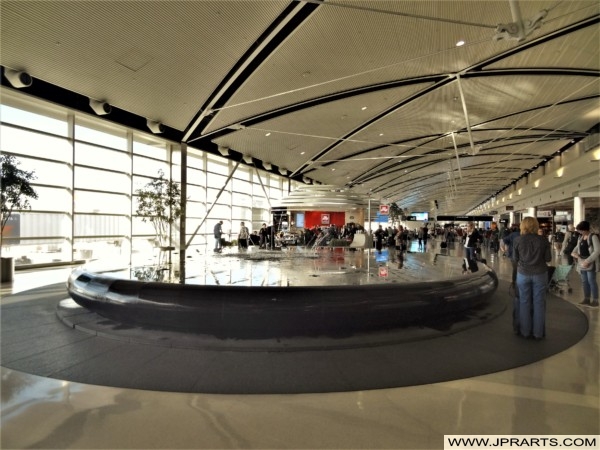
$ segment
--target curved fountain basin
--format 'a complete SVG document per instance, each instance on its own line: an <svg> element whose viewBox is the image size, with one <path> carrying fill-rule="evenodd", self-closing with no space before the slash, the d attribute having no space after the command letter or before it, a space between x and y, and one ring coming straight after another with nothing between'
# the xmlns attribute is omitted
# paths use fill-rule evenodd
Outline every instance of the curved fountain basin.
<svg viewBox="0 0 600 450"><path fill-rule="evenodd" d="M433 321L459 316L488 302L498 286L497 275L490 269L484 266L478 272L446 280L406 283L311 286L270 286L192 285L119 279L80 269L73 271L67 283L69 294L78 304L104 317L127 325L165 329L175 329L227 338L270 338L300 336L347 336L357 333L389 329L418 324L427 324Z"/></svg>

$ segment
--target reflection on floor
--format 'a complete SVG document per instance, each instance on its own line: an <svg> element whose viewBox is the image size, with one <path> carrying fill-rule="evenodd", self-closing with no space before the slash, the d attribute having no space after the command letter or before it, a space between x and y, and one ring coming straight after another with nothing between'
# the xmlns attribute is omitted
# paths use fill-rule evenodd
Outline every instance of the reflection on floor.
<svg viewBox="0 0 600 450"><path fill-rule="evenodd" d="M583 311L589 317L590 330L584 339L566 351L531 365L475 378L413 387L325 394L277 395L219 395L170 393L110 388L43 378L2 368L2 448L86 448L103 449L126 448L228 448L297 449L346 448L443 449L443 436L450 434L573 434L600 435L599 394L599 346L598 311L587 308ZM2 294L17 292L65 280L70 269L48 269L32 272L17 272L14 283L2 284ZM243 258L206 255L206 265L218 273L219 282L242 280L235 268ZM484 254L490 265L504 281L510 278L510 262L502 256ZM571 272L569 280L573 291L560 294L566 301L577 303L582 299L578 274ZM407 254L404 263L409 267L425 255L418 255L415 243L414 253ZM439 252L439 243L432 242L427 251L429 258ZM198 270L195 277L209 280L212 274ZM449 252L458 257L462 255L460 245ZM265 271L257 270L257 279L265 280ZM275 282L269 273L266 282Z"/></svg>

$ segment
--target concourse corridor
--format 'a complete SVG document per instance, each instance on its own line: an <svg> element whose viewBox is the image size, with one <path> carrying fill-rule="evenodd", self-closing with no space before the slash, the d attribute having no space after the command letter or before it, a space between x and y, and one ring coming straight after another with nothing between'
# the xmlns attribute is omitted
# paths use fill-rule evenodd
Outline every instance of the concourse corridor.
<svg viewBox="0 0 600 450"><path fill-rule="evenodd" d="M589 321L589 330L583 339L565 351L528 365L475 377L444 382L403 387L327 393L230 395L130 389L78 383L53 377L44 377L2 367L2 448L43 448L104 449L123 448L290 449L353 448L443 449L443 435L470 434L554 435L559 434L599 435L598 310L581 309ZM71 269L46 269L34 271L18 271L12 285L2 285L2 307L10 301L10 294L65 281ZM506 287L512 267L506 257L484 251L483 255ZM549 301L576 303L580 301L581 289L577 274L572 272L569 279L572 292L563 292L558 299L551 293ZM408 266L422 256L414 241L404 260ZM205 255L218 273L216 263L231 265L233 254L229 257ZM429 241L425 254L432 257L440 251L440 239ZM447 252L458 259L463 250L456 244ZM245 364L240 364L230 369L244 376ZM172 372L164 368L173 378L184 378L189 374ZM143 367L130 376L143 378ZM319 370L315 367L313 377L319 377Z"/></svg>

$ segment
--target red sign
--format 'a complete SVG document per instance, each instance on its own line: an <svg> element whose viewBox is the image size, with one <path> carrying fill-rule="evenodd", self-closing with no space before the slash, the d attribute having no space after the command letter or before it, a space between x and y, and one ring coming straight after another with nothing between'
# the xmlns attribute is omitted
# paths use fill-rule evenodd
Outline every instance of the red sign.
<svg viewBox="0 0 600 450"><path fill-rule="evenodd" d="M388 275L388 267L382 266L383 267L379 267L379 276L382 277L387 277Z"/></svg>
<svg viewBox="0 0 600 450"><path fill-rule="evenodd" d="M380 214L384 215L388 215L389 213L389 205L380 205L379 208Z"/></svg>

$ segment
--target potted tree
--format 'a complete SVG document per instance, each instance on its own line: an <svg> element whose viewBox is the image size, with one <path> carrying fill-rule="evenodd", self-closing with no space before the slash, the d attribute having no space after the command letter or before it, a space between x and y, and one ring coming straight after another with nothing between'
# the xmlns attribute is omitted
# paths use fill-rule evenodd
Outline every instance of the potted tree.
<svg viewBox="0 0 600 450"><path fill-rule="evenodd" d="M402 209L397 205L398 204L394 202L390 204L389 211L389 215L393 225L395 222L396 224L402 215Z"/></svg>
<svg viewBox="0 0 600 450"><path fill-rule="evenodd" d="M0 278L2 282L12 281L14 274L14 263L12 257L7 257L1 254L4 243L4 233L9 229L7 225L13 212L32 208L29 199L37 199L38 195L29 183L36 178L33 171L26 171L18 168L19 162L15 156L3 154L0 157L0 171L1 211L0 234Z"/></svg>
<svg viewBox="0 0 600 450"><path fill-rule="evenodd" d="M163 251L174 250L171 246L170 233L170 226L182 216L181 191L179 184L171 180L166 179L162 170L158 170L158 177L153 178L143 189L139 189L135 192L138 197L138 205L136 213L144 222L149 222L153 225L156 236L156 245Z"/></svg>

